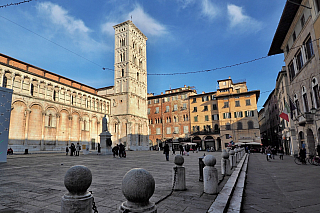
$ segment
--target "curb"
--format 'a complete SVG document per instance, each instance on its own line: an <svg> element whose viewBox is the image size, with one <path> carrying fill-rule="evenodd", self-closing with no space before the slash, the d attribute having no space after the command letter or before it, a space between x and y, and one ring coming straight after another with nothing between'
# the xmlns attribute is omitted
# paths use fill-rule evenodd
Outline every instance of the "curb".
<svg viewBox="0 0 320 213"><path fill-rule="evenodd" d="M241 205L242 201L242 197L243 193L247 167L248 158L248 154L246 152L244 156L241 160L223 188L219 193L215 200L207 212L210 213L218 213L230 211L231 212L240 212Z"/></svg>

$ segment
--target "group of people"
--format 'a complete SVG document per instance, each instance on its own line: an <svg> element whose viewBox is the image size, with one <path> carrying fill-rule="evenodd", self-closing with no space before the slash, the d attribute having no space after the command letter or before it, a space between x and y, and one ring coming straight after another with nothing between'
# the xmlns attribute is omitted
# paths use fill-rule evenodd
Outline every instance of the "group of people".
<svg viewBox="0 0 320 213"><path fill-rule="evenodd" d="M79 141L76 146L74 143L71 143L70 147L67 146L66 149L66 154L67 156L70 150L70 156L79 156L81 148L80 143L79 145Z"/></svg>
<svg viewBox="0 0 320 213"><path fill-rule="evenodd" d="M13 155L13 149L10 147L7 151L7 155Z"/></svg>
<svg viewBox="0 0 320 213"><path fill-rule="evenodd" d="M267 157L267 160L271 159L275 159L275 155L279 154L279 159L282 160L283 160L284 153L284 149L281 145L278 150L276 146L274 147L269 146L264 149L265 148L261 148L261 153L265 153Z"/></svg>
<svg viewBox="0 0 320 213"><path fill-rule="evenodd" d="M118 145L118 144L112 148L113 155L114 159L116 156L119 156L119 158L125 158L126 156L125 146L121 143Z"/></svg>

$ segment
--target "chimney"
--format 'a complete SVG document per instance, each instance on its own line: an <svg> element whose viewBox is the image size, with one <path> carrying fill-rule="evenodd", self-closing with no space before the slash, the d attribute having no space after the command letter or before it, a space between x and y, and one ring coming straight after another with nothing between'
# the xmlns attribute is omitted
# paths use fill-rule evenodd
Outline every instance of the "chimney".
<svg viewBox="0 0 320 213"><path fill-rule="evenodd" d="M186 88L186 85L183 86Z"/></svg>
<svg viewBox="0 0 320 213"><path fill-rule="evenodd" d="M202 90L202 94L205 94L204 90L203 92Z"/></svg>
<svg viewBox="0 0 320 213"><path fill-rule="evenodd" d="M231 76L229 76L229 79L231 79Z"/></svg>
<svg viewBox="0 0 320 213"><path fill-rule="evenodd" d="M163 95L163 92L161 92L161 95Z"/></svg>

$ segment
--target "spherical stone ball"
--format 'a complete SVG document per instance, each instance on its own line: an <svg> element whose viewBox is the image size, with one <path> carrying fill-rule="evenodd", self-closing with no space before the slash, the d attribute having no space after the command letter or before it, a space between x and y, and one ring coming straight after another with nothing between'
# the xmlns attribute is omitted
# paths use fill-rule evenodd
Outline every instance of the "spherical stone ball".
<svg viewBox="0 0 320 213"><path fill-rule="evenodd" d="M239 152L238 151L237 147L235 150L234 148L235 153Z"/></svg>
<svg viewBox="0 0 320 213"><path fill-rule="evenodd" d="M230 150L229 154L232 155L236 154L235 153L235 151L234 150Z"/></svg>
<svg viewBox="0 0 320 213"><path fill-rule="evenodd" d="M64 180L64 184L70 194L77 195L82 195L86 193L92 182L92 174L90 170L86 167L81 165L78 165L71 167L66 173Z"/></svg>
<svg viewBox="0 0 320 213"><path fill-rule="evenodd" d="M211 155L208 155L204 157L203 161L206 166L214 166L216 163L216 158L215 157Z"/></svg>
<svg viewBox="0 0 320 213"><path fill-rule="evenodd" d="M227 159L229 158L229 153L224 150L221 155L222 158Z"/></svg>
<svg viewBox="0 0 320 213"><path fill-rule="evenodd" d="M140 168L135 168L127 172L123 178L122 183L122 192L128 201L135 203L147 203L153 194L155 190L155 181L153 177L149 172L144 169Z"/></svg>
<svg viewBox="0 0 320 213"><path fill-rule="evenodd" d="M182 166L184 162L184 160L183 156L179 155L176 155L174 159L174 163L179 166Z"/></svg>

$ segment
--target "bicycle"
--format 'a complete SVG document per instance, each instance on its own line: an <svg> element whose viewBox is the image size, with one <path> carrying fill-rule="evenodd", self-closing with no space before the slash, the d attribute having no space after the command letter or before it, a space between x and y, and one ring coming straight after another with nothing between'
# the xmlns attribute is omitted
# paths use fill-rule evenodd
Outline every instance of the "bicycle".
<svg viewBox="0 0 320 213"><path fill-rule="evenodd" d="M307 160L308 163L312 165L320 166L320 157L315 156L311 155L309 155L309 158Z"/></svg>
<svg viewBox="0 0 320 213"><path fill-rule="evenodd" d="M296 153L294 156L294 162L298 165L302 165L302 164L306 165L306 160L304 159L303 161Z"/></svg>

